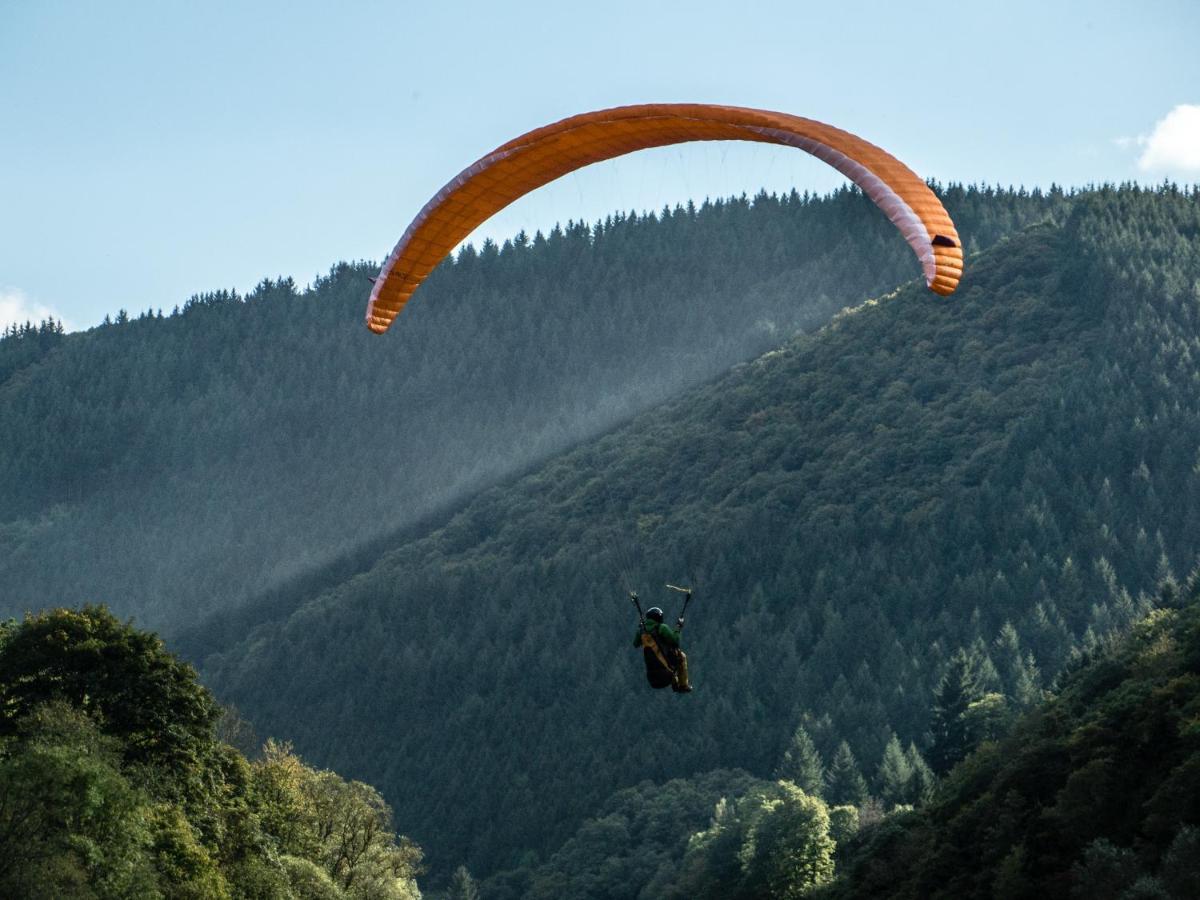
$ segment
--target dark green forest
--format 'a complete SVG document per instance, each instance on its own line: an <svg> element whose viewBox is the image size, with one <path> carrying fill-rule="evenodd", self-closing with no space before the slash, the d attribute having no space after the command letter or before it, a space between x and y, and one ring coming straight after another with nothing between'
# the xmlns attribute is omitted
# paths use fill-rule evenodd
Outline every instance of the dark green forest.
<svg viewBox="0 0 1200 900"><path fill-rule="evenodd" d="M979 710L990 705L978 659L972 660L969 691L979 698L959 712L974 745L939 784L904 762L907 754L888 746L878 774L881 796L834 805L832 798L846 786L836 760L827 768L800 727L772 783L730 770L657 784L647 780L615 794L544 862L527 853L519 866L480 883L461 865L432 899L645 898L748 900L761 897L1046 897L1190 900L1200 887L1200 567L1182 584L1165 585L1156 610L1073 655L1051 695L989 735L977 730ZM270 740L258 750L250 725L198 684L193 669L166 651L158 637L121 623L102 607L52 611L0 626L0 893L29 898L342 898L418 900L422 849L393 831L389 807L373 787L307 766L289 747ZM943 699L964 683L952 664L939 683L935 714L947 712Z"/></svg>
<svg viewBox="0 0 1200 900"><path fill-rule="evenodd" d="M1101 188L1064 200L1062 214L1013 234L975 256L953 302L938 301L915 284L888 293L506 484L483 491L429 534L406 540L372 566L330 589L318 576L294 583L299 608L259 623L237 617L183 637L207 682L268 733L288 739L316 761L377 784L395 806L399 827L426 847L435 869L459 863L484 876L552 852L615 791L647 779L657 782L735 767L771 779L801 727L822 762L838 775L838 804L866 795L917 800L888 780L901 755L911 767L946 772L970 746L956 707L976 704L968 721L975 737L999 734L1015 713L1034 704L1069 660L1140 617L1196 561L1200 480L1200 384L1192 360L1200 330L1200 206L1194 191ZM698 589L686 639L698 693L686 698L648 692L629 640L633 620L624 589L668 602L659 584L687 579Z"/></svg>
<svg viewBox="0 0 1200 900"><path fill-rule="evenodd" d="M894 816L839 846L840 879L818 895L824 898L874 897L921 898L989 897L1156 898L1179 900L1200 896L1200 570L1181 591L1175 587L1166 599L1174 608L1159 609L1134 625L1127 637L1109 640L1077 656L1052 700L1023 717L1002 740L985 743L947 778L924 809Z"/></svg>
<svg viewBox="0 0 1200 900"><path fill-rule="evenodd" d="M725 770L659 784L642 783L615 794L545 861L527 861L482 883L481 895L494 900L517 898L720 900L811 896L828 900L855 898L1074 898L1078 900L1192 900L1200 891L1200 569L1183 584L1173 586L1159 599L1162 606L1085 651L1076 650L1050 698L1011 718L992 736L975 731L975 749L935 785L904 765L901 751L886 752L878 774L880 797L836 804L842 780L835 764L824 768L811 745L772 783ZM984 693L959 715L973 730L990 704ZM944 694L956 680L951 666L938 686ZM915 787L915 795L903 797L888 791Z"/></svg>
<svg viewBox="0 0 1200 900"><path fill-rule="evenodd" d="M778 344L794 332L820 326L835 312L917 276L918 266L900 235L861 193L845 189L833 195L740 198L642 215L628 214L465 250L434 273L392 333L373 337L361 324L374 264L339 264L304 290L288 279L265 280L247 296L222 289L195 295L174 312L121 312L105 327L67 335L54 322L20 328L0 339L0 611L12 615L62 603L103 602L170 635L215 610L234 608L301 575L359 552L374 538L394 543L396 529L421 525L489 486ZM1060 190L1045 194L953 187L944 192L970 248L984 245L1067 204Z"/></svg>
<svg viewBox="0 0 1200 900"><path fill-rule="evenodd" d="M31 324L0 339L0 597L7 612L94 601L162 630L204 683L149 636L95 607L37 615L0 636L0 765L9 795L37 808L52 758L104 786L63 804L111 795L113 806L48 825L34 864L1 877L119 891L197 878L196 896L341 896L356 890L327 843L326 792L355 796L393 871L396 890L458 897L544 897L973 896L1185 897L1195 881L1197 622L1200 574L1200 194L1166 185L1030 193L953 187L940 192L968 245L966 278L952 299L936 298L917 283L907 249L859 193L728 201L613 220L465 252L439 269L393 334L372 339L359 323L368 264L338 266L308 289L267 281L246 298L223 292L196 297L175 314L126 315L83 335ZM684 636L696 693L652 692L645 683L627 591L676 612L666 581L696 589ZM169 684L161 714L147 726L121 688L146 664ZM125 673L98 682L97 642L137 648ZM184 742L165 762L142 759L158 728Z"/></svg>

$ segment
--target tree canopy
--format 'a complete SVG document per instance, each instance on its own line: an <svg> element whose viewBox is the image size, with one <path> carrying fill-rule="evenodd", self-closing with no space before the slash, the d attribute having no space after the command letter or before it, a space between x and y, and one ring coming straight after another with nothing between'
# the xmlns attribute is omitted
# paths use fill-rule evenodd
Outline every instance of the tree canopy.
<svg viewBox="0 0 1200 900"><path fill-rule="evenodd" d="M417 877L423 870L421 849L393 832L390 809L375 788L306 766L287 746L268 741L261 758L251 761L214 736L219 707L189 666L166 651L158 637L120 622L102 606L77 610L55 609L0 628L0 896L32 898L328 898L417 900Z"/></svg>

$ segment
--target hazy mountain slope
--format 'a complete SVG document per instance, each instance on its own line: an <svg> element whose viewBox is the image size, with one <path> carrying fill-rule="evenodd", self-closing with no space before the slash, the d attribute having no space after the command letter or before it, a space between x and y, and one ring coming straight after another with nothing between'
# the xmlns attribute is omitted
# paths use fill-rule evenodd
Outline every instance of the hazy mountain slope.
<svg viewBox="0 0 1200 900"><path fill-rule="evenodd" d="M373 265L340 265L303 292L288 281L262 284L246 298L221 292L194 297L177 316L146 315L76 335L24 331L0 343L0 613L99 599L151 626L173 632L207 612L235 604L516 471L769 347L796 330L824 322L833 311L916 275L918 267L896 229L858 192L843 191L829 198L792 197L721 202L647 217L629 216L465 253L435 272L394 331L379 339L361 325ZM1064 206L1069 199L954 188L946 195L970 244L988 244L1016 225Z"/></svg>
<svg viewBox="0 0 1200 900"><path fill-rule="evenodd" d="M376 566L204 662L205 678L268 733L296 740L303 753L381 785L396 808L401 829L417 837L437 861L465 859L478 871L511 863L522 848L550 848L617 786L737 765L768 774L797 720L806 715L823 754L845 736L866 769L873 768L891 731L919 742L927 725L930 689L952 649L976 642L995 655L996 679L1014 678L1013 661L991 643L1006 619L1018 626L1021 658L1052 674L1084 629L1104 630L1139 614L1137 593L1191 562L1200 528L1200 388L1191 359L1200 338L1196 194L1107 190L1081 198L1065 224L1032 229L973 259L960 293L947 302L907 287L667 405L509 485L483 492L446 525L383 556ZM688 635L698 693L686 699L644 688L621 582L628 574L655 601L662 581L693 578L699 589Z"/></svg>

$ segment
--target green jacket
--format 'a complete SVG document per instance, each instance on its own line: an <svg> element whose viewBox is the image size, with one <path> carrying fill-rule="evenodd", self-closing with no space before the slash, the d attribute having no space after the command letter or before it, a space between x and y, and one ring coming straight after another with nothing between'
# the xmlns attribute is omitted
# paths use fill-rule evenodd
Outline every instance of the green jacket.
<svg viewBox="0 0 1200 900"><path fill-rule="evenodd" d="M657 637L663 646L679 648L680 644L680 633L666 625L658 623L652 620L645 620L645 632ZM641 633L640 629L635 636L634 647L641 647Z"/></svg>

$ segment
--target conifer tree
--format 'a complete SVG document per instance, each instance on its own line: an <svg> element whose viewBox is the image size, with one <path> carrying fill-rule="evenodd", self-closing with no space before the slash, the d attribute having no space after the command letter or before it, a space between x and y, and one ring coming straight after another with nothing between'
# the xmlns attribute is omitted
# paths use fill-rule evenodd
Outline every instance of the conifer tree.
<svg viewBox="0 0 1200 900"><path fill-rule="evenodd" d="M798 725L774 774L777 779L790 781L806 793L815 796L822 796L824 792L825 767L813 741L803 725Z"/></svg>
<svg viewBox="0 0 1200 900"><path fill-rule="evenodd" d="M1018 672L1022 662L1022 652L1019 635L1016 629L1010 621L1005 621L1001 627L993 645L992 655L1000 675L1004 692L1008 696L1012 696Z"/></svg>
<svg viewBox="0 0 1200 900"><path fill-rule="evenodd" d="M1032 653L1027 653L1017 669L1013 689L1010 699L1015 708L1019 710L1028 709L1040 702L1042 697L1041 674L1036 664Z"/></svg>
<svg viewBox="0 0 1200 900"><path fill-rule="evenodd" d="M973 661L966 651L959 649L951 658L935 692L931 730L931 742L929 762L934 772L940 775L946 773L953 765L966 756L970 749L970 740L964 715L971 703L981 698L983 694L978 685Z"/></svg>
<svg viewBox="0 0 1200 900"><path fill-rule="evenodd" d="M1001 691L1003 687L1001 676L987 650L986 644L981 638L977 638L972 644L969 652L977 686L982 693L995 692Z"/></svg>
<svg viewBox="0 0 1200 900"><path fill-rule="evenodd" d="M852 752L847 742L843 740L839 745L826 776L827 787L825 793L828 802L834 805L858 805L865 801L868 796L867 786Z"/></svg>
<svg viewBox="0 0 1200 900"><path fill-rule="evenodd" d="M908 790L908 802L917 805L924 803L932 796L936 783L936 777L913 741L904 752L911 772Z"/></svg>
<svg viewBox="0 0 1200 900"><path fill-rule="evenodd" d="M896 736L893 731L885 747L877 776L878 794L888 807L910 802L910 785L913 773L909 761Z"/></svg>
<svg viewBox="0 0 1200 900"><path fill-rule="evenodd" d="M480 896L478 885L465 866L460 865L453 873L446 895L446 900L479 900Z"/></svg>
<svg viewBox="0 0 1200 900"><path fill-rule="evenodd" d="M1179 585L1165 553L1161 553L1156 567L1155 583L1160 605L1168 608L1178 606L1180 592Z"/></svg>

